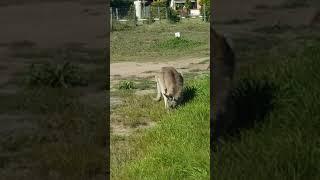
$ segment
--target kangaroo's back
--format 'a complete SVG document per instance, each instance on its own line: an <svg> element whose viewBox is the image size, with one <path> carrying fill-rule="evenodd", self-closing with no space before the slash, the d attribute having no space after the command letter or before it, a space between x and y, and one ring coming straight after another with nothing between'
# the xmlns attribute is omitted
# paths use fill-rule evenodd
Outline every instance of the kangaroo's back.
<svg viewBox="0 0 320 180"><path fill-rule="evenodd" d="M162 67L161 70L162 75L162 79L161 79L164 86L167 90L167 91L166 95L176 97L176 98L180 97L183 85L183 79L180 73L176 71L176 69L172 67Z"/></svg>

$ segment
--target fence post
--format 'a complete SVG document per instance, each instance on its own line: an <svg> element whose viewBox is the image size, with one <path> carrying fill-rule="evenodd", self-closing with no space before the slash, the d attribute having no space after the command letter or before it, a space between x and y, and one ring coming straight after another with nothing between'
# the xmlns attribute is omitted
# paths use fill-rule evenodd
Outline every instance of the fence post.
<svg viewBox="0 0 320 180"><path fill-rule="evenodd" d="M136 8L133 8L133 15L131 16L134 16L130 18L133 18L133 23L135 27L137 25L136 18L137 20L136 15Z"/></svg>
<svg viewBox="0 0 320 180"><path fill-rule="evenodd" d="M116 19L119 20L118 12L118 8L116 8Z"/></svg>
<svg viewBox="0 0 320 180"><path fill-rule="evenodd" d="M166 19L168 19L168 7L166 7L165 10Z"/></svg>
<svg viewBox="0 0 320 180"><path fill-rule="evenodd" d="M158 16L159 20L161 20L160 15L160 7L159 6L157 7L158 11Z"/></svg>
<svg viewBox="0 0 320 180"><path fill-rule="evenodd" d="M151 7L152 9L151 4L148 9L148 16L149 24L151 24L152 15L151 12Z"/></svg>
<svg viewBox="0 0 320 180"><path fill-rule="evenodd" d="M206 19L206 8L205 4L203 4L204 6L204 11L203 14L204 12L203 18L204 16L204 21L208 21Z"/></svg>
<svg viewBox="0 0 320 180"><path fill-rule="evenodd" d="M147 12L145 4L144 3L143 9L144 13L144 17L143 18L145 19L147 15Z"/></svg>
<svg viewBox="0 0 320 180"><path fill-rule="evenodd" d="M110 30L112 30L112 20L113 18L112 7L110 7Z"/></svg>

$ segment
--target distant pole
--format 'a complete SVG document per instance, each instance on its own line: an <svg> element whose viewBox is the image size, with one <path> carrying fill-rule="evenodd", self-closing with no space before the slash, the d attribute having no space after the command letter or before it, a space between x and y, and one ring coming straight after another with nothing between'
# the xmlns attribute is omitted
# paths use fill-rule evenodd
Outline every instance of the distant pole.
<svg viewBox="0 0 320 180"><path fill-rule="evenodd" d="M166 7L165 10L166 19L168 19L168 7Z"/></svg>
<svg viewBox="0 0 320 180"><path fill-rule="evenodd" d="M149 6L148 10L148 14L149 24L151 24L151 20L152 16L151 11L151 6Z"/></svg>
<svg viewBox="0 0 320 180"><path fill-rule="evenodd" d="M112 17L113 19L112 14L113 16L112 11L112 7L110 7L110 30L112 30Z"/></svg>
<svg viewBox="0 0 320 180"><path fill-rule="evenodd" d="M160 15L160 7L159 6L157 7L158 11L158 16L159 20L161 20Z"/></svg>
<svg viewBox="0 0 320 180"><path fill-rule="evenodd" d="M206 8L205 4L203 4L204 6L204 11L203 14L204 12L203 18L204 16L204 21L206 21Z"/></svg>
<svg viewBox="0 0 320 180"><path fill-rule="evenodd" d="M136 13L136 8L134 8L134 10L132 11L134 11L133 15L132 19L133 17L134 26L138 25L137 24L137 20L136 22L137 18Z"/></svg>
<svg viewBox="0 0 320 180"><path fill-rule="evenodd" d="M118 12L118 8L116 8L116 17L118 21L119 19Z"/></svg>

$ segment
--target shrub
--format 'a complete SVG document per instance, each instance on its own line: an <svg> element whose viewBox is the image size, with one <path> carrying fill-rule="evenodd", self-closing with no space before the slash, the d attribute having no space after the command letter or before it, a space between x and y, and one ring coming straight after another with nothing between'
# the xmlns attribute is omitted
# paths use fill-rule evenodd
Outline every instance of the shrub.
<svg viewBox="0 0 320 180"><path fill-rule="evenodd" d="M134 82L130 81L121 81L119 84L118 89L123 90L135 89L136 88Z"/></svg>
<svg viewBox="0 0 320 180"><path fill-rule="evenodd" d="M168 8L168 21L171 23L175 23L180 21L180 17L178 17L178 15L177 11L170 8Z"/></svg>
<svg viewBox="0 0 320 180"><path fill-rule="evenodd" d="M43 63L45 64L31 64L30 68L29 73L27 76L27 84L30 86L39 86L60 87L64 87L64 88L76 86L87 86L88 82L87 81L83 76L83 74L82 70L78 67L74 65L73 66L70 62L66 62L62 64Z"/></svg>

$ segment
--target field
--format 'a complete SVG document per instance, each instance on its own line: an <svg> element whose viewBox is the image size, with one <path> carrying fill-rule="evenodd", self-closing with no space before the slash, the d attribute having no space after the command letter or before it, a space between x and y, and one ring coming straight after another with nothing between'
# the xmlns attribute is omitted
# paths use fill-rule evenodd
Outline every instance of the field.
<svg viewBox="0 0 320 180"><path fill-rule="evenodd" d="M208 57L210 52L208 39L209 35L208 24L204 24L200 19L187 19L177 24L170 24L165 20L148 25L129 28L112 32L111 45L111 62L135 61L140 62L159 62L172 61L176 59L198 57L196 58L204 57ZM174 32L180 32L183 39L180 42L174 39Z"/></svg>
<svg viewBox="0 0 320 180"><path fill-rule="evenodd" d="M179 23L171 24L165 21L159 22L149 25L145 25L127 29L122 29L111 33L111 143L111 179L183 179L187 178L204 179L209 178L209 92L209 78L207 68L209 60L209 24L197 19L186 19ZM183 72L185 83L184 92L186 99L182 106L175 110L168 112L164 109L163 101L155 102L151 99L156 96L155 89L154 72L160 71L161 66L175 66L179 72ZM174 32L180 32L182 36L179 40L174 37Z"/></svg>

